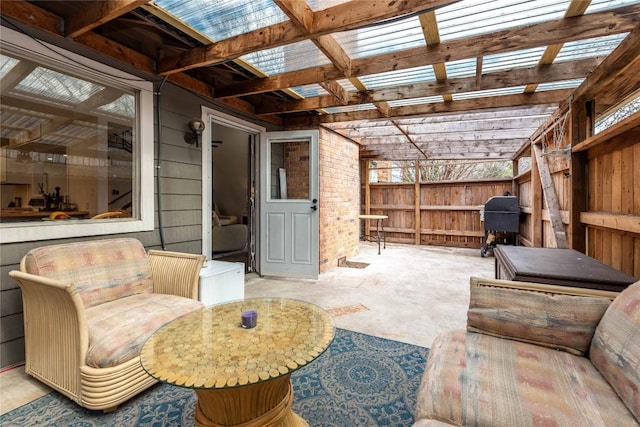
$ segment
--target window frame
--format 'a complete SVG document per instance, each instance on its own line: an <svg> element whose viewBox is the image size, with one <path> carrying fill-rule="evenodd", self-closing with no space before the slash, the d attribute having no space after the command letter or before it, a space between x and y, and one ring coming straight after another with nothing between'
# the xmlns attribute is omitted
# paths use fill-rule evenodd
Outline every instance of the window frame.
<svg viewBox="0 0 640 427"><path fill-rule="evenodd" d="M136 130L139 140L136 146L138 154L134 155L134 169L133 190L134 200L139 201L140 218L124 219L61 221L23 222L0 224L0 244L33 241L94 236L150 231L154 229L154 112L153 83L90 59L7 28L3 27L0 36L2 50L13 52L30 59L40 60L45 64L53 64L59 69L89 80L126 88L138 93L137 102Z"/></svg>

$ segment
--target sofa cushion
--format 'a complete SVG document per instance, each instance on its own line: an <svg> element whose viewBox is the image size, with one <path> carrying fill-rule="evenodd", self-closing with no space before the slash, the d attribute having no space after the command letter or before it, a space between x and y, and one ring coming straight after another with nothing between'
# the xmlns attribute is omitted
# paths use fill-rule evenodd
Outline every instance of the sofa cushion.
<svg viewBox="0 0 640 427"><path fill-rule="evenodd" d="M611 301L606 298L563 295L520 290L471 285L467 325L469 331L486 333L490 335L512 339L567 351L577 355L584 355L588 350L596 327Z"/></svg>
<svg viewBox="0 0 640 427"><path fill-rule="evenodd" d="M142 346L155 330L168 322L204 306L199 301L171 295L159 294L136 294L97 306L87 310L87 319L89 334L89 345L86 357L86 365L97 368L104 368L118 365L139 356Z"/></svg>
<svg viewBox="0 0 640 427"><path fill-rule="evenodd" d="M640 281L626 288L613 302L606 312L597 328L591 345L590 356L592 362L607 380L632 412L640 420Z"/></svg>
<svg viewBox="0 0 640 427"><path fill-rule="evenodd" d="M638 422L587 358L527 343L459 330L443 333L434 341L418 393L416 419L434 419L455 425L480 426L637 426Z"/></svg>
<svg viewBox="0 0 640 427"><path fill-rule="evenodd" d="M141 242L132 238L97 240L47 246L30 250L25 257L25 272L54 279L67 283L73 283L80 295L86 308L88 308L130 295L153 292L151 272L145 249Z"/></svg>

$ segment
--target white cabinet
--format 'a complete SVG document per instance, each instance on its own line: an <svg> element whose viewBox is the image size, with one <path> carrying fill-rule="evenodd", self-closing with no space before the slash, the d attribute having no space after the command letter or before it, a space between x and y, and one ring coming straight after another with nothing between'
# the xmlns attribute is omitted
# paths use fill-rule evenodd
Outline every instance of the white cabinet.
<svg viewBox="0 0 640 427"><path fill-rule="evenodd" d="M201 270L199 280L199 300L207 306L235 300L244 299L244 263L227 262L211 260L206 262Z"/></svg>

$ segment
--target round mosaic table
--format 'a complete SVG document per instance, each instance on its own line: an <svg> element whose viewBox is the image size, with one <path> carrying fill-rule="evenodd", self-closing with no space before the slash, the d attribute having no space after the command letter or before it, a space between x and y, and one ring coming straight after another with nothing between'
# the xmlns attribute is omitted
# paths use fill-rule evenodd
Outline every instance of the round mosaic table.
<svg viewBox="0 0 640 427"><path fill-rule="evenodd" d="M217 305L188 314L169 323L154 333L144 345L141 354L141 365L150 375L162 382L195 389L198 399L194 415L197 426L304 426L309 425L291 410L293 395L290 377L292 372L311 362L326 350L334 338L335 328L333 320L329 314L318 306L301 301L277 298L256 298ZM241 314L254 309L258 314L256 327L248 329L242 327Z"/></svg>

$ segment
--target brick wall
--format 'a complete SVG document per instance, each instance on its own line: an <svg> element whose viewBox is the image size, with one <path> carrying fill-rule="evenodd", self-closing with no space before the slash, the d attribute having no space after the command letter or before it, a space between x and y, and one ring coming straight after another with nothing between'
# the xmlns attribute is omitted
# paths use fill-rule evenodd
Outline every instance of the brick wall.
<svg viewBox="0 0 640 427"><path fill-rule="evenodd" d="M284 150L284 158L285 168L287 172L287 198L292 199L309 199L309 143L305 141L303 142L286 142Z"/></svg>
<svg viewBox="0 0 640 427"><path fill-rule="evenodd" d="M342 257L350 258L358 254L359 230L360 197L359 154L358 145L338 135L320 128L319 148L320 198L319 202L320 214L320 272L338 265L338 259Z"/></svg>

